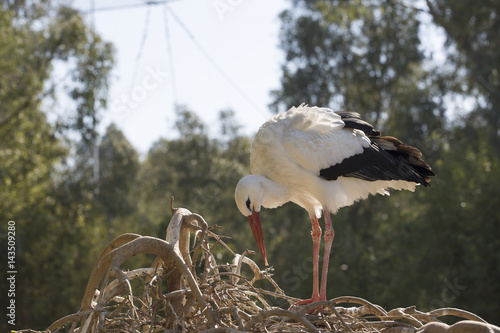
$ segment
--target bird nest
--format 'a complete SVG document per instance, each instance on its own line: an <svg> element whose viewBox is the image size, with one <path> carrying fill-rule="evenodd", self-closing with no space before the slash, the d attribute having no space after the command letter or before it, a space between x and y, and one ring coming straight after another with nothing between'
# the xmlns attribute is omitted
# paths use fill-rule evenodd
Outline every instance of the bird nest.
<svg viewBox="0 0 500 333"><path fill-rule="evenodd" d="M500 330L473 314L462 310L450 308L440 309L429 312L420 312L415 307L399 308L388 311L359 297L342 297L301 306L293 306L299 299L287 296L273 280L270 268L262 270L247 256L251 251L236 255L214 231L218 226L209 226L201 216L182 208L172 208L173 216L168 227L166 240L135 234L124 234L115 239L105 248L92 270L79 311L56 321L46 329L51 332L204 332L244 332L248 331L267 332L375 332L382 331L398 333L422 332L427 333L459 333L472 329L476 332ZM157 256L150 267L126 271L121 266L131 257L148 252ZM234 257L231 264L219 264L216 260L216 253L225 249ZM465 319L451 326L442 323L438 317L452 315ZM268 290L254 286L257 280L268 280L275 290ZM194 244L190 244L190 237L194 232ZM242 275L242 266L249 266L243 268L247 276ZM270 305L281 303L281 308Z"/></svg>

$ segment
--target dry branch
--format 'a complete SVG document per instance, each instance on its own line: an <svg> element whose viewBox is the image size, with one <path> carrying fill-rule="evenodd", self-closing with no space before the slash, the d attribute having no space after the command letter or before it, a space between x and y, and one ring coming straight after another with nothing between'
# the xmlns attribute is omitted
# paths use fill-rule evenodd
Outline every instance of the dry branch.
<svg viewBox="0 0 500 333"><path fill-rule="evenodd" d="M70 332L124 331L131 332L255 332L372 332L399 333L500 333L500 328L486 323L479 317L467 311L449 308L420 313L415 307L398 308L387 311L381 307L359 297L346 296L302 306L293 306L287 310L271 306L271 300L292 305L299 300L286 295L272 278L272 268L261 270L257 264L246 256L253 251L236 254L224 243L223 237L214 233L202 216L181 208L172 208L173 201L171 207L173 215L168 227L166 240L134 234L125 234L115 239L105 248L92 269L79 311L57 320L46 331L57 332L63 329ZM123 271L122 264L130 258L143 253L149 253L157 256L150 267L140 268L130 271ZM216 262L215 251L225 251L234 257L231 264L220 264ZM439 317L450 315L466 319L450 326L439 321ZM274 291L254 287L254 282L262 279L269 281L274 287ZM242 265L247 265L254 276L242 276ZM190 244L190 233L194 233L194 243Z"/></svg>

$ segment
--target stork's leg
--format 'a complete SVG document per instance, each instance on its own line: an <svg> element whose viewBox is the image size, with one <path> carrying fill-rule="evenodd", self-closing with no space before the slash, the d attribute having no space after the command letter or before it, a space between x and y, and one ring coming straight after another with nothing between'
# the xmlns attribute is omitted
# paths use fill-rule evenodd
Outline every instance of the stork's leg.
<svg viewBox="0 0 500 333"><path fill-rule="evenodd" d="M321 286L320 295L320 300L326 300L326 295L327 279L329 262L331 249L335 233L332 224L329 210L327 206L323 206L323 210L325 221L325 231L324 235L325 243L322 272Z"/></svg>
<svg viewBox="0 0 500 333"><path fill-rule="evenodd" d="M320 246L322 231L317 219L316 216L311 215L312 230L311 234L313 242L313 290L311 299L301 300L292 306L300 305L309 304L320 300L319 285L319 254Z"/></svg>
<svg viewBox="0 0 500 333"><path fill-rule="evenodd" d="M320 296L319 291L319 254L321 237L322 231L320 226L316 217L311 217L312 229L311 233L313 242L313 286L312 299L311 297L312 302L318 301Z"/></svg>

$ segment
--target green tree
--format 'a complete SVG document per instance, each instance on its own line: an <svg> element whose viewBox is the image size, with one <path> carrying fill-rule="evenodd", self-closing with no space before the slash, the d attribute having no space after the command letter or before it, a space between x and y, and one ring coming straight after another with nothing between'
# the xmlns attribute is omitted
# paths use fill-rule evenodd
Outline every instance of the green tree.
<svg viewBox="0 0 500 333"><path fill-rule="evenodd" d="M92 203L94 193L70 172L72 160L68 159L71 141L67 138L81 138L88 145L95 136L99 110L104 106L107 89L107 78L113 61L111 45L104 42L84 24L81 16L73 9L47 1L11 1L0 4L0 138L0 182L2 189L0 196L0 214L2 221L16 221L16 267L19 273L16 279L16 325L10 329L29 327L43 329L55 318L67 314L69 309L77 309L80 295L85 285L88 272L97 254L96 244L100 242L102 215ZM57 65L66 65L72 79L65 82L69 88L68 97L75 103L61 114L56 122L47 120L55 116L47 108L55 93L63 87L51 77ZM6 250L5 235L2 239L2 255ZM1 285L3 290L6 280L2 279Z"/></svg>
<svg viewBox="0 0 500 333"><path fill-rule="evenodd" d="M135 198L133 194L136 183L136 177L139 167L139 162L137 153L116 125L113 124L108 127L104 136L99 146L99 158L96 183L95 185L96 199L100 205L102 210L106 215L109 240L125 232L130 232L129 228L130 224L125 222L128 218L132 217L136 209Z"/></svg>
<svg viewBox="0 0 500 333"><path fill-rule="evenodd" d="M465 70L467 81L464 89L468 95L476 98L476 105L473 111L468 116L468 121L476 123L485 137L496 147L500 147L499 134L497 130L500 126L500 78L500 4L496 1L489 1L478 3L467 3L444 0L426 0L429 10L435 23L446 31L448 50L447 54L449 62L453 64L455 68Z"/></svg>
<svg viewBox="0 0 500 333"><path fill-rule="evenodd" d="M452 1L436 0L428 0L427 5L434 22L446 31L447 43L446 55L449 64L466 79L464 84L453 87L455 92L467 98L472 106L454 121L442 158L443 181L446 191L437 190L433 198L442 204L438 206L432 205L432 217L441 216L440 223L443 227L442 239L436 239L435 246L447 244L447 251L443 251L435 260L439 260L439 265L444 266L456 277L461 278L461 283L466 288L457 300L463 307L467 307L482 315L487 319L498 323L498 303L495 298L500 289L500 275L498 268L500 263L499 248L500 244L495 236L500 232L499 228L500 208L497 203L498 191L495 185L500 181L498 170L499 163L498 156L500 141L499 125L500 87L498 76L500 65L500 5L494 1L466 4Z"/></svg>

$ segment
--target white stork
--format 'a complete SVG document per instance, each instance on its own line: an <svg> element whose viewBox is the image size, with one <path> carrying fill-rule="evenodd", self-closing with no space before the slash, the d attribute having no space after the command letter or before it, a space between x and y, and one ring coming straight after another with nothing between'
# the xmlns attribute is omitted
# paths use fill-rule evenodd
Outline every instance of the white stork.
<svg viewBox="0 0 500 333"><path fill-rule="evenodd" d="M336 213L339 208L349 205L372 194L389 195L387 189L407 190L414 191L417 184L429 185L429 177L435 175L427 163L422 160L420 150L404 144L394 137L384 136L371 125L360 119L359 113L344 111L335 112L326 108L312 107L302 104L297 108L293 107L288 111L275 116L262 125L256 135L252 145L250 166L252 174L242 178L237 185L235 191L235 201L240 212L247 217L253 234L266 265L268 265L259 213L262 207L275 208L291 201L307 210L312 224L313 254L313 289L312 298L298 303L303 304L326 299L326 290L329 259L334 233L329 213ZM318 269L320 244L322 231L317 221L323 211L325 222L325 247L320 291Z"/></svg>

